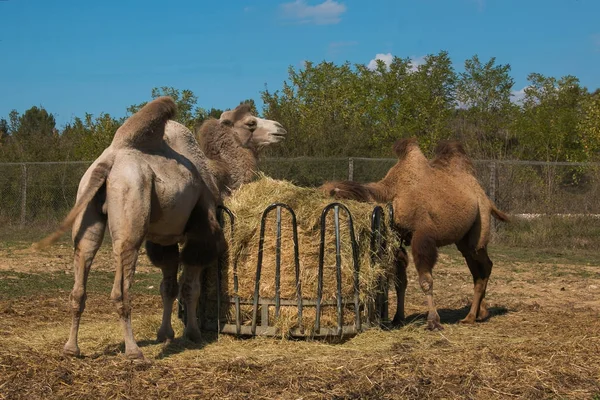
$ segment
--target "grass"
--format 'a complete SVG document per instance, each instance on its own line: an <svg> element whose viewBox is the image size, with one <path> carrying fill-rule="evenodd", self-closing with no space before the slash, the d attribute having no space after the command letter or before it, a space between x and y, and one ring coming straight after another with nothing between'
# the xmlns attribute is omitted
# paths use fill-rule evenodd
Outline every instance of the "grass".
<svg viewBox="0 0 600 400"><path fill-rule="evenodd" d="M514 218L509 224L498 224L498 234L494 241L499 244L520 248L538 248L551 251L578 250L596 251L600 246L600 218L592 217L581 217L545 216L528 220L521 218Z"/></svg>
<svg viewBox="0 0 600 400"><path fill-rule="evenodd" d="M73 286L73 275L70 273L59 272L45 273L37 273L33 274L9 271L0 271L0 299L11 299L22 297L32 296L40 293L44 293L50 295L70 292ZM88 282L88 292L109 294L113 284L114 274L109 272L92 270ZM156 292L162 278L160 273L149 274L147 273L137 273L135 276L135 282L133 286L133 293L144 294L152 294Z"/></svg>

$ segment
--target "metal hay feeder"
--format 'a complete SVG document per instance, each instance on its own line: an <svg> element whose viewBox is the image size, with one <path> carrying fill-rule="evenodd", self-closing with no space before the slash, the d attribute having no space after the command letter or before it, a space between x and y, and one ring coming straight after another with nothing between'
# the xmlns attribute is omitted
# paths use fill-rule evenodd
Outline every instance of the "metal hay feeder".
<svg viewBox="0 0 600 400"><path fill-rule="evenodd" d="M281 336L277 327L269 324L269 308L275 307L275 320L279 316L281 306L297 306L298 326L286 332L287 336L302 338L349 337L371 327L383 325L388 319L388 283L384 277L378 284L378 290L374 300L365 305L360 299L359 282L360 264L352 214L344 204L334 201L323 208L320 220L320 238L317 291L315 298L302 298L297 223L295 212L289 205L282 203L274 203L265 208L262 214L259 241L254 294L252 298L241 298L238 294L237 262L233 261L233 294L229 296L222 292L222 263L218 262L216 281L218 295L212 298L206 297L206 290L202 290L198 311L199 325L203 330L238 336ZM296 291L296 299L281 299L280 290L281 270L282 212L286 211L291 215ZM275 279L275 298L261 297L259 292L263 260L266 220L272 211L276 212ZM336 300L323 300L323 283L326 225L326 217L333 210L334 215L336 294ZM340 226L340 209L346 214L352 250L353 276L354 291L352 298L343 298L342 293L342 280ZM384 254L386 245L385 228L385 212L381 206L377 206L372 210L370 239L371 267ZM321 327L321 315L323 307L336 307L337 315L337 327ZM303 310L307 307L316 307L315 328L308 333L303 324ZM225 227L224 215L228 215L232 237L235 224L233 214L227 207L221 206L218 215L221 226ZM252 305L252 319L250 325L241 325L241 305ZM344 307L353 307L355 316L353 324L343 324ZM223 314L223 304L234 308L235 321L231 324ZM185 324L186 320L183 303L178 301L178 316ZM216 306L216 317L209 318L205 312L209 305ZM388 221L393 221L392 207L388 205Z"/></svg>

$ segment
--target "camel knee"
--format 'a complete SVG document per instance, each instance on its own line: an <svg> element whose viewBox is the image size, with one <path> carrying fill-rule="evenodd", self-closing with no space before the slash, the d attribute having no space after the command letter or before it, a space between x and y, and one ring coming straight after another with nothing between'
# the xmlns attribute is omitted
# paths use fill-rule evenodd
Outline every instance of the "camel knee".
<svg viewBox="0 0 600 400"><path fill-rule="evenodd" d="M75 287L71 292L69 298L72 310L81 313L84 309L87 296L83 287Z"/></svg>
<svg viewBox="0 0 600 400"><path fill-rule="evenodd" d="M163 297L173 299L177 297L179 289L176 277L170 277L162 280L160 287L160 290Z"/></svg>
<svg viewBox="0 0 600 400"><path fill-rule="evenodd" d="M125 318L129 316L131 311L131 303L130 299L128 295L124 295L122 291L117 289L113 289L110 296L111 301L113 302L117 309L118 315Z"/></svg>
<svg viewBox="0 0 600 400"><path fill-rule="evenodd" d="M421 288L424 293L428 294L433 292L433 279L431 275L432 274L423 274L425 275L419 277L419 283Z"/></svg>
<svg viewBox="0 0 600 400"><path fill-rule="evenodd" d="M181 296L185 302L191 301L195 301L199 294L200 290L200 283L198 279L185 279L181 286Z"/></svg>

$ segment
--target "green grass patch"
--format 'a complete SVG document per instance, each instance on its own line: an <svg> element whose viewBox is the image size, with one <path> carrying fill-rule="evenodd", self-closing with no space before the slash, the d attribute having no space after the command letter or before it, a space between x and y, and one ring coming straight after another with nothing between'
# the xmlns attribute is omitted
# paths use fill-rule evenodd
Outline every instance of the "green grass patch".
<svg viewBox="0 0 600 400"><path fill-rule="evenodd" d="M19 297L24 297L41 294L49 295L64 292L70 292L73 286L74 278L72 274L65 274L64 272L44 273L38 273L34 274L8 271L0 271L0 299L4 300ZM161 274L143 273L136 273L132 291L135 293L148 294L157 294L161 279ZM114 277L113 273L91 270L87 287L89 292L105 293L109 293L112 288Z"/></svg>
<svg viewBox="0 0 600 400"><path fill-rule="evenodd" d="M597 250L600 246L600 218L588 217L544 216L528 220L515 217L510 223L498 223L498 231L493 243L514 247L549 249L545 251L553 252L565 250Z"/></svg>

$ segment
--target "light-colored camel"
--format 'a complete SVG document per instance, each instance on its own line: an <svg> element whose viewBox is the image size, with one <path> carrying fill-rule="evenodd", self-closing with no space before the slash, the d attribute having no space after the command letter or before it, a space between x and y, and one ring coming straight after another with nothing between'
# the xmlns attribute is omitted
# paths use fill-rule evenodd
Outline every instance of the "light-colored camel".
<svg viewBox="0 0 600 400"><path fill-rule="evenodd" d="M502 221L508 221L508 216L497 208L487 196L474 175L472 165L460 143L447 141L439 144L436 150L436 157L430 161L422 154L415 138L398 140L393 147L399 160L381 181L365 184L348 181L324 183L320 190L336 198L371 202L392 203L394 214L394 228L403 239L410 242L412 254L419 277L419 283L427 299L428 308L427 327L433 330L442 328L434 303L432 270L437 260L438 252L436 248L455 243L465 259L474 279L474 297L469 314L460 322L473 323L476 319L483 320L489 316L484 300L487 284L492 268L492 261L488 258L487 247L490 236L491 215ZM404 320L404 301L407 282L406 271L408 260L402 249L398 249L396 256L396 273L397 311L392 323L399 324Z"/></svg>
<svg viewBox="0 0 600 400"><path fill-rule="evenodd" d="M209 264L225 251L226 243L216 217L216 207L223 203L215 177L209 169L209 161L201 150L194 135L183 125L169 120L177 109L170 97L161 97L149 103L125 122L117 131L111 144L86 172L80 183L76 203L57 231L35 245L41 249L56 240L73 224L75 284L70 296L73 318L70 336L63 350L66 355L79 355L77 337L80 319L85 306L87 277L94 257L102 242L108 219L116 265L116 275L111 297L116 304L124 330L126 356L141 359L142 354L134 339L131 324L130 291L139 249L145 238L148 256L153 263L162 269L163 277L160 290L163 301L163 319L157 335L159 341L171 339L175 336L171 324L172 305L180 290L185 304L188 323L183 334L195 341L201 336L195 316L200 290L200 275L204 266ZM177 283L177 273L180 259L184 265L180 288ZM184 244L180 255L178 244Z"/></svg>

